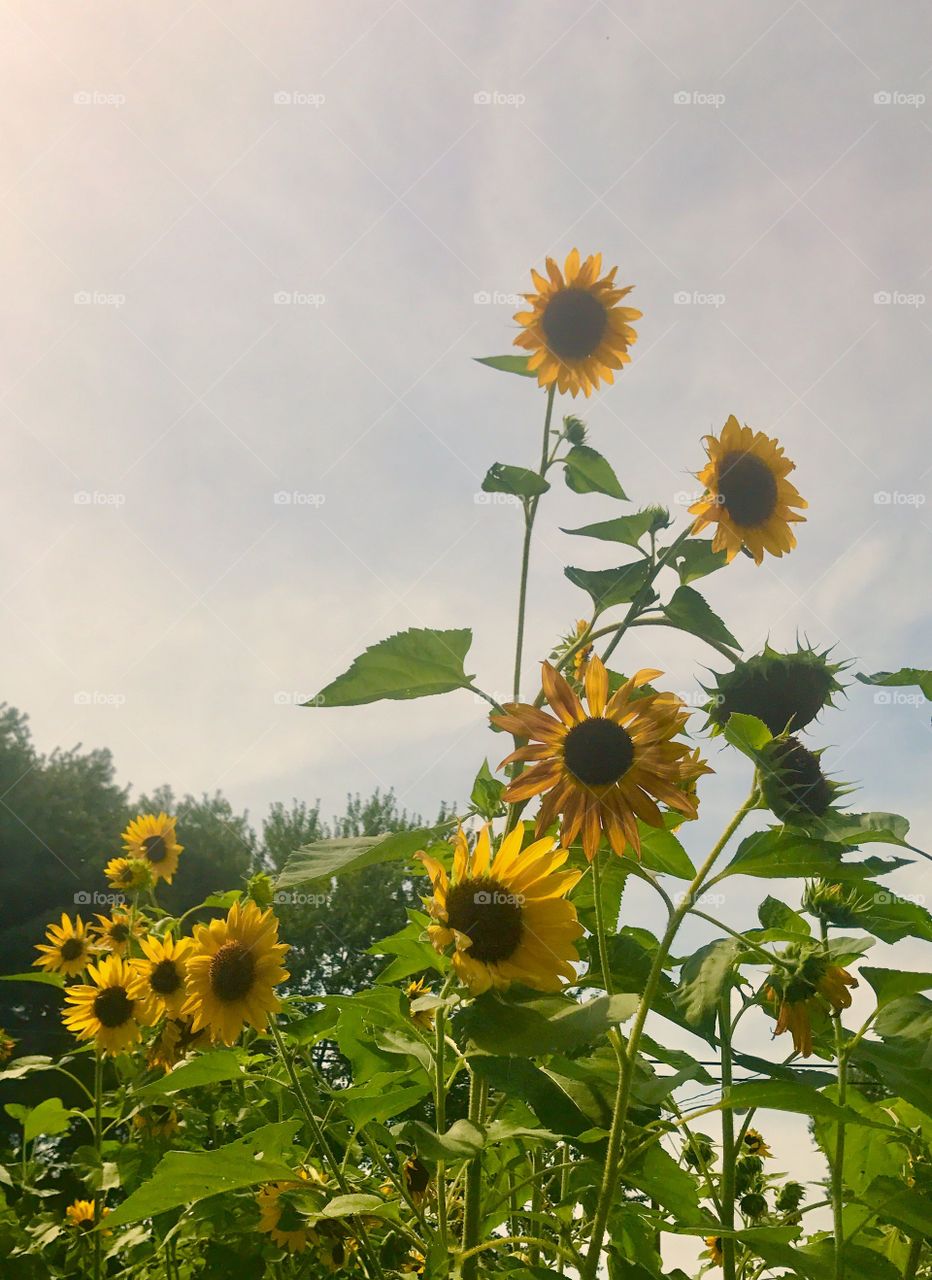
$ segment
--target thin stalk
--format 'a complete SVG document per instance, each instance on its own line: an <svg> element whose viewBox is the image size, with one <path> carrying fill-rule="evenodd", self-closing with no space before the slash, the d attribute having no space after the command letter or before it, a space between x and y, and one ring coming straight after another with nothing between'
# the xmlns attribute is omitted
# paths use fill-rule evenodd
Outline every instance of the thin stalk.
<svg viewBox="0 0 932 1280"><path fill-rule="evenodd" d="M102 1125L102 1100L103 1058L99 1049L95 1056L94 1118L94 1139L98 1179L102 1178L101 1159ZM102 1234L100 1228L102 1209L101 1187L99 1180L94 1195L94 1245L93 1268L94 1280L100 1280L102 1261Z"/></svg>
<svg viewBox="0 0 932 1280"><path fill-rule="evenodd" d="M845 1269L844 1260L843 1189L846 1133L844 1119L839 1117L836 1127L834 1158L831 1164L831 1193L834 1240L834 1280L844 1280ZM837 1065L837 1105L844 1109L846 1102L848 1060L840 1013L836 1011L833 1015L835 1046ZM824 920L820 923L824 951L828 954L828 928Z"/></svg>
<svg viewBox="0 0 932 1280"><path fill-rule="evenodd" d="M435 1109L436 1129L439 1137L446 1131L446 1089L444 1060L445 1056L445 1009L441 1005L437 1010L435 1018L436 1041L435 1046ZM436 1172L438 1231L445 1260L449 1254L445 1161L437 1161Z"/></svg>
<svg viewBox="0 0 932 1280"><path fill-rule="evenodd" d="M581 1272L583 1280L596 1280L608 1217L614 1200L630 1096L630 1088L637 1051L646 1020L657 991L670 948L678 930L718 857L747 814L755 807L757 799L757 778L748 798L735 814L699 869L669 921L654 958L628 1039L627 1053L620 1055L620 1071L606 1158L588 1252Z"/></svg>
<svg viewBox="0 0 932 1280"><path fill-rule="evenodd" d="M463 1280L475 1280L477 1273L476 1247L478 1243L481 1206L482 1172L481 1154L476 1154L467 1165L466 1175L462 1245ZM477 1127L482 1125L487 1099L487 1082L474 1072L470 1079L469 1118Z"/></svg>
<svg viewBox="0 0 932 1280"><path fill-rule="evenodd" d="M671 562L672 557L689 535L692 526L688 527L667 547L659 558L652 557L652 567L647 580L631 604L622 622L617 625L615 634L602 655L602 660L606 664L629 626L634 624L641 613L647 606L651 597L653 584L661 569Z"/></svg>
<svg viewBox="0 0 932 1280"><path fill-rule="evenodd" d="M613 987L608 956L606 931L604 921L604 913L601 892L601 876L599 859L600 851L597 850L591 865L593 881L594 906L599 957L604 987L608 995L613 995Z"/></svg>
<svg viewBox="0 0 932 1280"><path fill-rule="evenodd" d="M513 691L515 701L519 701L523 650L530 551L534 523L540 497L526 499L525 510L525 531L522 552L521 572L519 591ZM556 388L555 382L548 390L543 436L541 461L538 473L542 478L547 470L549 458L549 442L552 414Z"/></svg>
<svg viewBox="0 0 932 1280"><path fill-rule="evenodd" d="M734 1116L731 1106L727 1105L722 1107L722 1142L721 1225L730 1231L735 1227L735 1147ZM726 987L719 1004L719 1034L721 1061L722 1102L729 1102L732 1085L731 1018L731 989ZM735 1242L733 1236L725 1236L722 1241L723 1267L724 1280L736 1280Z"/></svg>
<svg viewBox="0 0 932 1280"><path fill-rule="evenodd" d="M529 1235L514 1235L495 1237L482 1243L478 1244L463 1252L460 1256L462 1263L474 1263L477 1255L481 1252L515 1244L535 1245L546 1249L559 1256L565 1256L571 1264L578 1265L579 1258L575 1251L571 1251L552 1241ZM467 1275L467 1267L463 1265L463 1275Z"/></svg>

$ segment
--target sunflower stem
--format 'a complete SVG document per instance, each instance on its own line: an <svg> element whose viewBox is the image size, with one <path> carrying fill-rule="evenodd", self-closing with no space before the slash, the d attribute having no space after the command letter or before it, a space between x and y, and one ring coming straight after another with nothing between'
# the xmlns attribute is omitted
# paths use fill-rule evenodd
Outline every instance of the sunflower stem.
<svg viewBox="0 0 932 1280"><path fill-rule="evenodd" d="M624 618L615 630L615 634L602 655L602 661L606 664L629 626L634 624L641 614L652 602L653 584L660 571L670 562L672 557L689 535L692 526L690 525L663 551L659 558L654 559L648 578L632 602Z"/></svg>
<svg viewBox="0 0 932 1280"><path fill-rule="evenodd" d="M599 957L604 989L610 997L613 993L613 984L609 964L603 906L601 892L601 874L599 861L601 849L597 851L592 863L594 908Z"/></svg>
<svg viewBox="0 0 932 1280"><path fill-rule="evenodd" d="M831 1194L834 1241L834 1280L844 1280L845 1269L844 1260L844 1226L843 1213L844 1201L843 1194L846 1133L843 1119L839 1118L836 1128L834 1157L831 1163ZM832 1015L837 1065L837 1105L843 1109L846 1104L847 1082L847 1050L845 1044L840 1012L834 1009ZM825 921L821 920L821 937L826 958L830 957L828 927Z"/></svg>
<svg viewBox="0 0 932 1280"><path fill-rule="evenodd" d="M719 1003L719 1036L721 1055L721 1081L723 1102L729 1103L722 1108L722 1167L720 1220L723 1227L731 1232L735 1224L735 1147L734 1116L730 1104L732 1083L731 1018L731 989L726 985ZM724 1280L735 1280L736 1274L735 1240L733 1236L727 1236L722 1239L723 1270Z"/></svg>
<svg viewBox="0 0 932 1280"><path fill-rule="evenodd" d="M475 1251L478 1241L481 1208L482 1166L481 1154L476 1154L467 1165L464 1203L462 1271L463 1280L476 1280L478 1263ZM482 1126L488 1093L487 1082L473 1071L470 1081L469 1108L469 1120L478 1127Z"/></svg>
<svg viewBox="0 0 932 1280"><path fill-rule="evenodd" d="M540 496L527 499L525 505L525 530L523 546L518 604L516 645L513 687L514 700L519 701L523 650L530 551L534 523ZM554 382L548 389L546 410L544 424L541 460L537 475L543 478L547 471L549 459L549 443L552 414L556 388Z"/></svg>
<svg viewBox="0 0 932 1280"><path fill-rule="evenodd" d="M619 1055L619 1077L603 1176L591 1232L589 1249L581 1271L582 1280L596 1280L608 1218L614 1200L624 1141L624 1135L637 1051L647 1018L656 995L670 948L681 924L688 913L714 864L747 814L756 807L758 792L757 777L747 799L737 811L699 869L669 921L665 932L658 946L628 1038L627 1051Z"/></svg>
<svg viewBox="0 0 932 1280"><path fill-rule="evenodd" d="M93 1260L94 1280L100 1280L102 1261L102 1235L100 1227L102 1211L102 1201L100 1180L102 1179L101 1156L102 1134L102 1099L103 1077L103 1056L98 1048L95 1054L94 1117L94 1141L98 1181L94 1195L94 1255Z"/></svg>
<svg viewBox="0 0 932 1280"><path fill-rule="evenodd" d="M436 1038L435 1051L435 1118L438 1137L444 1133L446 1128L446 1087L444 1062L445 1052L445 1010L442 1005L436 1010L435 1025ZM445 1161L438 1161L436 1170L438 1233L445 1261L449 1256Z"/></svg>

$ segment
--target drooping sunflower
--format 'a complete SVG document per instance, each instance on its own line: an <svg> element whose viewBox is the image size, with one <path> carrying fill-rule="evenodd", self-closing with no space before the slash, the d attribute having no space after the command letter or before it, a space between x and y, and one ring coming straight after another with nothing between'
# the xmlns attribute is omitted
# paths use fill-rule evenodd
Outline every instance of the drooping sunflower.
<svg viewBox="0 0 932 1280"><path fill-rule="evenodd" d="M707 1249L699 1256L709 1259L714 1266L722 1266L724 1258L723 1249L723 1242L721 1237L708 1236L703 1239Z"/></svg>
<svg viewBox="0 0 932 1280"><path fill-rule="evenodd" d="M402 1167L402 1177L407 1192L415 1206L420 1206L423 1202L428 1193L431 1181L431 1172L416 1155L407 1157Z"/></svg>
<svg viewBox="0 0 932 1280"><path fill-rule="evenodd" d="M99 1050L110 1055L115 1055L137 1043L140 1038L140 1005L129 993L132 970L120 956L110 955L89 966L88 973L92 985L76 985L67 990L63 1020L68 1029L81 1039L94 1039Z"/></svg>
<svg viewBox="0 0 932 1280"><path fill-rule="evenodd" d="M32 963L48 972L60 973L65 977L74 977L84 972L96 954L83 919L77 915L73 921L63 912L60 924L51 923L46 930L47 944L37 944L36 948L41 955Z"/></svg>
<svg viewBox="0 0 932 1280"><path fill-rule="evenodd" d="M760 753L760 772L763 797L771 811L782 823L808 827L828 813L835 798L844 789L823 774L820 758L821 751L812 752L793 736L773 738Z"/></svg>
<svg viewBox="0 0 932 1280"><path fill-rule="evenodd" d="M160 811L158 816L147 814L136 817L125 830L122 837L126 851L130 856L146 861L154 881L164 879L169 885L177 869L180 852L184 849L177 841L175 829L175 819Z"/></svg>
<svg viewBox="0 0 932 1280"><path fill-rule="evenodd" d="M637 697L634 692L661 673L655 670L640 670L608 698L608 673L598 655L591 657L585 673L587 709L560 674L548 663L542 663L542 681L546 698L556 717L527 704L505 704L504 713L490 717L501 729L531 741L507 757L500 767L516 761L535 763L511 782L503 796L511 803L544 794L537 822L538 835L561 815L561 842L566 847L580 835L587 859L595 857L603 831L615 852L621 856L629 844L639 853L638 818L656 828L664 824L657 800L693 819L697 813L697 800L684 785L709 769L684 741L673 741L690 714L680 699L669 693L647 693Z"/></svg>
<svg viewBox="0 0 932 1280"><path fill-rule="evenodd" d="M452 963L457 975L475 995L516 982L544 991L557 991L576 975L572 964L579 959L573 943L583 932L574 908L565 897L582 875L578 870L560 870L569 853L554 847L551 839L538 840L522 851L525 825L521 823L503 839L493 859L489 827L482 828L471 857L466 836L460 829L455 837L452 879L438 860L425 853L418 854L430 877L434 894L424 901L434 922L428 929L430 940L439 953L454 944Z"/></svg>
<svg viewBox="0 0 932 1280"><path fill-rule="evenodd" d="M88 1232L95 1226L95 1209L93 1201L77 1199L66 1208L66 1218L69 1225L81 1232ZM106 1206L101 1207L101 1221L110 1211Z"/></svg>
<svg viewBox="0 0 932 1280"><path fill-rule="evenodd" d="M133 1127L142 1137L164 1140L171 1137L178 1129L180 1121L177 1111L167 1105L155 1105L139 1111L133 1117Z"/></svg>
<svg viewBox="0 0 932 1280"><path fill-rule="evenodd" d="M108 862L105 868L105 874L111 888L125 892L137 892L150 886L152 878L148 863L137 857L115 857Z"/></svg>
<svg viewBox="0 0 932 1280"><path fill-rule="evenodd" d="M193 1032L191 1019L178 1017L166 1020L150 1047L146 1064L151 1068L159 1067L167 1074L194 1049L206 1047L210 1039L207 1029Z"/></svg>
<svg viewBox="0 0 932 1280"><path fill-rule="evenodd" d="M531 273L536 292L525 294L530 309L519 312L513 317L523 330L513 342L531 353L527 368L537 374L539 386L550 387L554 382L561 393L590 395L603 381L614 382L613 372L631 361L627 350L638 338L630 323L642 315L638 310L618 305L634 286L616 287L616 267L601 277L602 254L589 255L583 263L576 248L567 256L562 273L554 259L546 258L546 277L532 269Z"/></svg>
<svg viewBox="0 0 932 1280"><path fill-rule="evenodd" d="M151 935L139 941L144 957L133 962L132 995L141 1002L145 1021L153 1023L164 1015L174 1019L179 1015L186 996L185 984L187 971L187 960L193 944L190 938L175 938L169 934L162 937Z"/></svg>
<svg viewBox="0 0 932 1280"><path fill-rule="evenodd" d="M243 904L234 903L225 919L216 919L208 925L199 925L194 933L193 948L187 959L188 995L181 1013L191 1017L194 1032L208 1027L213 1040L233 1044L247 1022L261 1032L266 1029L269 1015L281 1007L273 988L289 976L281 964L288 945L278 942L278 921L271 910L261 911L251 899Z"/></svg>
<svg viewBox="0 0 932 1280"><path fill-rule="evenodd" d="M109 951L124 957L128 954L132 940L139 938L145 927L142 919L131 912L114 909L109 917L100 914L96 915L97 925L91 925L89 930L100 950Z"/></svg>
<svg viewBox="0 0 932 1280"><path fill-rule="evenodd" d="M782 653L766 645L761 653L739 661L727 672L714 674L714 685L704 687L711 697L706 709L713 732L720 732L733 713L753 715L762 721L774 735L800 732L824 710L832 706L834 695L843 690L844 685L836 678L846 664L828 662L829 650L820 651L798 644L796 650Z"/></svg>
<svg viewBox="0 0 932 1280"><path fill-rule="evenodd" d="M760 1157L762 1159L767 1158L772 1156L772 1152L768 1145L759 1131L753 1128L748 1128L744 1134L743 1143L744 1149L751 1155Z"/></svg>
<svg viewBox="0 0 932 1280"><path fill-rule="evenodd" d="M434 1011L430 1004L425 1002L431 996L430 989L423 976L409 983L406 989L405 994L409 1002L408 1015L413 1023L423 1031L428 1032L433 1030L435 1022L435 1016Z"/></svg>
<svg viewBox="0 0 932 1280"><path fill-rule="evenodd" d="M783 966L770 972L763 992L776 1009L775 1036L790 1031L796 1052L802 1056L811 1056L813 1049L813 1021L824 1024L829 1014L836 1014L851 1006L852 998L849 989L858 987L857 979L842 967L831 963L823 954L812 951L805 954L792 944L784 950L781 959L798 960L794 970Z"/></svg>
<svg viewBox="0 0 932 1280"><path fill-rule="evenodd" d="M696 518L692 532L699 532L710 524L718 524L711 549L725 552L729 563L744 546L759 566L766 551L779 558L797 545L790 524L806 520L794 508L805 509L808 504L786 478L795 468L776 440L739 423L735 415L730 415L718 439L713 434L704 437L709 461L697 477L705 487L704 496L688 510Z"/></svg>

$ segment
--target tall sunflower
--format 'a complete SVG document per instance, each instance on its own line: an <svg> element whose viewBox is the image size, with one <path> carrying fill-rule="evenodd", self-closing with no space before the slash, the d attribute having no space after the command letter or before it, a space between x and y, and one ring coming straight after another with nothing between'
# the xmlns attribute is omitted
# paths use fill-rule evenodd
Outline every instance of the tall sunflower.
<svg viewBox="0 0 932 1280"><path fill-rule="evenodd" d="M32 963L48 972L60 973L65 977L73 977L83 973L96 953L84 921L77 915L73 921L63 912L60 924L51 923L46 930L47 944L37 944L36 949L41 955Z"/></svg>
<svg viewBox="0 0 932 1280"><path fill-rule="evenodd" d="M796 546L796 539L789 524L806 520L792 508L806 508L808 504L786 478L795 468L777 441L747 426L742 427L735 416L730 415L718 439L713 434L705 437L708 462L697 478L705 487L704 496L688 510L696 518L692 532L698 532L714 522L718 526L712 543L713 551L725 551L729 563L744 546L759 566L766 550L778 558Z"/></svg>
<svg viewBox="0 0 932 1280"><path fill-rule="evenodd" d="M531 309L517 313L514 318L523 330L513 342L531 353L527 367L537 375L539 385L549 387L555 383L561 393L590 395L603 380L611 384L614 380L613 372L629 362L628 348L638 337L630 323L642 315L635 309L617 305L634 287L617 288L614 281L617 267L601 277L601 254L590 255L583 263L576 248L567 256L563 272L552 258L546 258L547 278L532 269L531 274L537 292L524 295Z"/></svg>
<svg viewBox="0 0 932 1280"><path fill-rule="evenodd" d="M118 1054L138 1042L140 1038L139 1018L141 1011L139 1004L130 994L131 968L120 956L109 955L89 967L88 972L92 985L76 985L67 990L63 1022L80 1039L94 1039L99 1050L110 1055Z"/></svg>
<svg viewBox="0 0 932 1280"><path fill-rule="evenodd" d="M169 885L177 869L180 852L184 849L177 841L175 829L175 819L160 811L158 816L151 814L137 816L128 826L122 836L126 852L131 856L145 861L154 880L164 879Z"/></svg>
<svg viewBox="0 0 932 1280"><path fill-rule="evenodd" d="M639 671L608 698L608 673L599 656L592 656L584 675L588 712L566 681L549 663L542 663L542 681L546 698L556 717L527 704L505 704L504 713L490 717L501 729L531 741L507 757L500 768L515 761L535 763L513 780L503 795L509 803L544 795L537 821L538 835L561 815L561 842L568 847L580 834L587 859L595 857L603 831L615 852L621 856L629 844L639 853L640 845L637 818L657 828L664 824L657 800L693 819L697 814L697 800L684 785L709 769L683 741L673 741L690 714L676 696L656 692L635 696L635 691L661 673L650 669Z"/></svg>
<svg viewBox="0 0 932 1280"><path fill-rule="evenodd" d="M212 1039L232 1045L247 1022L261 1032L266 1028L269 1015L281 1007L273 988L289 976L281 964L288 947L278 941L278 922L271 910L261 911L251 899L244 904L234 903L225 919L216 919L208 925L199 925L195 931L193 950L188 959L188 996L181 1013L191 1017L193 1031L209 1028Z"/></svg>
<svg viewBox="0 0 932 1280"><path fill-rule="evenodd" d="M579 959L573 942L583 933L573 906L564 897L580 879L581 871L560 870L569 854L553 847L552 839L538 840L522 852L524 824L520 824L503 839L493 860L489 827L482 829L471 857L465 833L460 829L455 837L452 879L438 860L425 853L418 854L430 877L434 893L424 901L434 922L427 932L438 953L454 944L452 963L456 973L475 995L516 982L544 991L557 991L576 975L572 964Z"/></svg>
<svg viewBox="0 0 932 1280"><path fill-rule="evenodd" d="M179 1015L186 996L185 984L187 969L187 960L193 944L190 938L175 938L168 934L162 937L151 935L139 941L144 957L134 961L131 994L140 1001L147 1022L154 1023L164 1014L173 1019Z"/></svg>

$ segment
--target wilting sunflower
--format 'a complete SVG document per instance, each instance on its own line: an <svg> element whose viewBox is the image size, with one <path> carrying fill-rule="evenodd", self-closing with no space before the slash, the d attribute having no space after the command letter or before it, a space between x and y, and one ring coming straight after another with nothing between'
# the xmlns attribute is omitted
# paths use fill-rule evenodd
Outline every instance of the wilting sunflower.
<svg viewBox="0 0 932 1280"><path fill-rule="evenodd" d="M430 1170L425 1166L417 1156L409 1156L405 1161L402 1167L402 1177L407 1192L415 1206L420 1206L427 1195L431 1180Z"/></svg>
<svg viewBox="0 0 932 1280"><path fill-rule="evenodd" d="M150 1047L146 1064L151 1068L160 1067L165 1073L169 1072L193 1050L207 1046L210 1038L207 1030L193 1031L191 1018L171 1018L165 1022Z"/></svg>
<svg viewBox="0 0 932 1280"><path fill-rule="evenodd" d="M696 518L692 532L698 532L713 523L718 525L712 544L713 551L725 551L729 563L744 546L760 565L766 550L778 558L796 546L796 539L789 524L806 520L792 508L804 508L808 505L786 477L795 467L776 440L739 423L731 414L718 438L712 435L704 437L709 461L697 477L706 490L701 500L688 509Z"/></svg>
<svg viewBox="0 0 932 1280"><path fill-rule="evenodd" d="M169 885L177 869L180 854L184 848L177 842L175 830L175 819L161 812L157 816L149 814L138 816L127 827L122 836L126 852L131 856L145 861L154 880L164 879Z"/></svg>
<svg viewBox="0 0 932 1280"><path fill-rule="evenodd" d="M507 757L500 767L516 761L536 763L512 781L503 796L512 803L545 794L536 824L538 835L561 814L561 841L566 847L580 835L587 859L594 858L604 831L614 851L621 856L629 843L639 853L638 818L657 828L664 826L657 800L691 818L697 817L697 802L684 785L708 770L685 742L673 740L690 715L679 698L670 694L648 693L635 697L635 691L661 673L655 670L641 670L608 698L608 673L598 656L591 657L584 677L588 712L566 681L549 663L542 663L542 681L546 699L558 718L528 704L505 704L504 713L491 716L494 723L513 735L532 740Z"/></svg>
<svg viewBox="0 0 932 1280"><path fill-rule="evenodd" d="M308 1245L317 1242L318 1236L300 1212L292 1197L294 1192L303 1193L310 1178L306 1170L298 1170L299 1179L292 1182L275 1182L263 1186L255 1197L260 1210L259 1230L270 1235L273 1242L293 1253L303 1252Z"/></svg>
<svg viewBox="0 0 932 1280"><path fill-rule="evenodd" d="M145 926L143 920L132 913L115 909L109 917L99 914L95 917L99 923L90 926L89 931L100 949L125 957L129 951L132 940L139 938Z"/></svg>
<svg viewBox="0 0 932 1280"><path fill-rule="evenodd" d="M774 815L783 823L800 826L808 826L828 813L834 799L844 789L824 775L820 761L821 751L812 752L794 736L773 738L760 753L760 771L763 797Z"/></svg>
<svg viewBox="0 0 932 1280"><path fill-rule="evenodd" d="M845 687L835 678L844 669L845 663L832 664L828 660L829 650L820 651L798 644L795 651L782 653L766 645L762 653L738 662L727 672L714 674L715 682L712 687L704 687L711 697L706 709L714 732L720 732L734 712L752 715L763 721L774 735L800 732L825 709L832 706L834 695Z"/></svg>
<svg viewBox="0 0 932 1280"><path fill-rule="evenodd" d="M148 863L136 857L115 857L108 862L105 868L105 874L111 888L127 892L137 892L151 886L152 878Z"/></svg>
<svg viewBox="0 0 932 1280"><path fill-rule="evenodd" d="M320 1231L318 1259L329 1272L335 1273L345 1270L358 1246L357 1240L346 1233L345 1229L338 1224L323 1223Z"/></svg>
<svg viewBox="0 0 932 1280"><path fill-rule="evenodd" d="M154 1139L167 1139L175 1133L179 1126L180 1120L178 1114L173 1108L163 1105L157 1105L137 1112L133 1117L133 1127L141 1136Z"/></svg>
<svg viewBox="0 0 932 1280"><path fill-rule="evenodd" d="M424 978L422 977L409 983L406 989L405 994L409 1002L408 1015L413 1023L422 1030L428 1032L434 1029L435 1015L432 1007L428 1003L421 1007L420 1002L426 998L431 996L430 989Z"/></svg>
<svg viewBox="0 0 932 1280"><path fill-rule="evenodd" d="M560 991L563 982L575 977L573 963L579 959L573 943L583 932L574 907L564 898L582 876L578 870L560 870L569 854L553 847L552 839L538 840L522 852L525 825L520 823L503 840L493 859L488 825L480 832L471 858L465 833L460 829L455 837L452 879L439 861L425 853L418 854L432 880L433 896L424 901L434 922L427 930L431 941L439 953L454 944L453 968L474 995L517 982L544 991Z"/></svg>
<svg viewBox="0 0 932 1280"><path fill-rule="evenodd" d="M76 985L67 990L63 1022L79 1039L95 1039L99 1050L110 1055L118 1054L140 1040L139 1016L141 1012L140 1005L129 993L132 969L120 956L110 955L89 966L88 972L92 985Z"/></svg>
<svg viewBox="0 0 932 1280"><path fill-rule="evenodd" d="M601 277L601 254L590 255L583 263L575 247L568 256L562 273L554 259L546 258L546 269L549 279L532 269L531 274L537 292L524 295L531 309L519 312L513 317L523 330L513 342L531 353L527 369L536 373L540 387L555 384L561 393L590 395L603 380L613 384L614 372L630 361L627 349L638 337L630 322L641 317L641 311L617 305L635 286L617 287L614 280L617 267Z"/></svg>
<svg viewBox="0 0 932 1280"><path fill-rule="evenodd" d="M82 974L96 954L83 920L78 916L73 921L63 912L60 924L49 924L46 933L48 944L37 944L36 948L41 954L33 963L46 971L60 973L67 978Z"/></svg>
<svg viewBox="0 0 932 1280"><path fill-rule="evenodd" d="M794 971L784 967L772 970L765 984L764 993L776 1008L775 1036L790 1031L796 1052L802 1056L811 1056L813 1049L813 1020L824 1023L829 1013L836 1014L852 1004L849 988L858 987L858 981L844 968L830 963L825 956L817 952L801 953L793 946L788 946L780 959L799 959Z"/></svg>
<svg viewBox="0 0 932 1280"><path fill-rule="evenodd" d="M757 1156L761 1158L767 1158L772 1156L771 1150L763 1138L759 1131L753 1128L748 1128L744 1134L743 1143L744 1148L750 1155Z"/></svg>
<svg viewBox="0 0 932 1280"><path fill-rule="evenodd" d="M721 1237L708 1236L703 1239L707 1249L701 1253L700 1256L709 1259L713 1265L722 1266L724 1258L723 1250L722 1246L723 1242Z"/></svg>
<svg viewBox="0 0 932 1280"><path fill-rule="evenodd" d="M269 1015L281 1007L273 988L289 976L281 964L288 947L278 941L278 922L271 910L261 911L253 901L234 903L226 917L195 928L193 949L188 958L188 996L181 1013L191 1017L194 1031L209 1027L211 1038L232 1045L247 1022L261 1032L266 1029Z"/></svg>
<svg viewBox="0 0 932 1280"><path fill-rule="evenodd" d="M95 1209L93 1201L77 1199L66 1208L66 1218L70 1226L82 1232L89 1232L95 1226ZM110 1211L107 1207L103 1206L101 1210L101 1221Z"/></svg>
<svg viewBox="0 0 932 1280"><path fill-rule="evenodd" d="M133 962L132 996L140 1001L145 1021L155 1023L163 1014L176 1019L186 998L185 984L187 969L187 960L193 944L190 938L175 938L169 934L162 937L151 935L139 941L144 957Z"/></svg>

